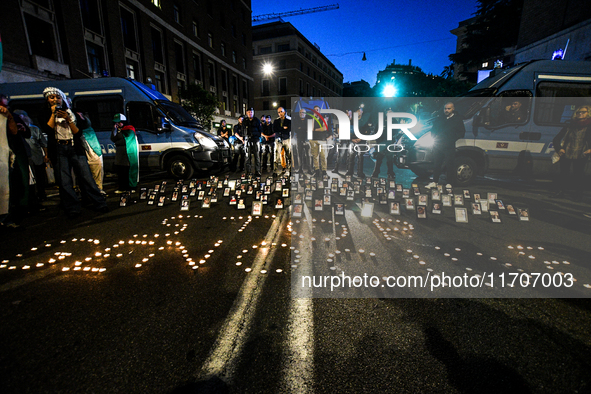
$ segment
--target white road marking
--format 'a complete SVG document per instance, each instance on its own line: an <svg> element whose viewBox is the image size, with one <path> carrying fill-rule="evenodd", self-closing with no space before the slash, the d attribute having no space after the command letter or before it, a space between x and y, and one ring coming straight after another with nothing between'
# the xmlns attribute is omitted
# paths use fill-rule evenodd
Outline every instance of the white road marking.
<svg viewBox="0 0 591 394"><path fill-rule="evenodd" d="M259 249L254 261L251 272L242 285L227 318L224 323L208 357L201 368L200 377L204 379L215 377L222 379L227 383L232 380L239 357L241 353L254 318L257 306L262 293L264 282L269 276L260 273L267 260L272 260L277 248ZM281 234L280 229L285 226L288 216L286 212L282 211L273 222L264 240L269 245L277 242Z"/></svg>

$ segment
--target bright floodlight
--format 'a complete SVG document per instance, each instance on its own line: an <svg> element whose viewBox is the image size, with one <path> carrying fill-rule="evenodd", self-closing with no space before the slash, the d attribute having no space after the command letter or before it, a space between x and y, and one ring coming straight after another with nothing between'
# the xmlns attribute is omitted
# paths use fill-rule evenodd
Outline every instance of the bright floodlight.
<svg viewBox="0 0 591 394"><path fill-rule="evenodd" d="M384 87L383 94L384 97L394 97L396 93L396 89L393 85L389 84Z"/></svg>
<svg viewBox="0 0 591 394"><path fill-rule="evenodd" d="M273 65L269 63L265 63L263 66L263 70L264 74L271 74L273 71Z"/></svg>

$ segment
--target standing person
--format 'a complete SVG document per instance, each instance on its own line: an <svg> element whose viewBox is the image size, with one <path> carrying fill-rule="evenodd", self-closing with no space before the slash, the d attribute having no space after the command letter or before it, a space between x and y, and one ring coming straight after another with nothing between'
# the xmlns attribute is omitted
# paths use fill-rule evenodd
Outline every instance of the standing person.
<svg viewBox="0 0 591 394"><path fill-rule="evenodd" d="M338 173L339 169L339 164L344 163L345 167L349 157L351 153L351 139L341 141L338 137L340 130L336 130L335 145L336 152L334 168L331 172ZM347 110L347 114L349 119L350 125L342 125L342 127L351 127L353 114L352 110ZM338 128L340 129L341 125L339 123Z"/></svg>
<svg viewBox="0 0 591 394"><path fill-rule="evenodd" d="M247 116L243 122L243 128L244 134L242 138L244 143L246 158L245 163L246 171L250 174L254 174L255 177L261 177L261 163L259 141L261 136L262 130L261 124L258 118L254 117L254 108L247 109ZM254 167L253 164L253 159L254 161Z"/></svg>
<svg viewBox="0 0 591 394"><path fill-rule="evenodd" d="M114 192L117 194L128 192L133 192L139 180L139 160L138 143L134 127L128 124L127 119L124 114L116 114L113 119L114 129L111 136L111 140L115 143L116 148L115 165L117 170L118 180L118 190Z"/></svg>
<svg viewBox="0 0 591 394"><path fill-rule="evenodd" d="M433 151L434 168L433 181L426 186L427 189L436 188L440 177L444 169L450 170L455 158L456 141L464 136L465 132L464 122L455 111L455 107L453 103L449 102L444 105L443 115L434 120L431 133L434 140Z"/></svg>
<svg viewBox="0 0 591 394"><path fill-rule="evenodd" d="M10 200L9 172L10 168L10 159L9 136L16 136L18 132L15 120L10 112L4 103L0 102L0 225L8 227L16 227L16 224L12 223L6 219L9 212Z"/></svg>
<svg viewBox="0 0 591 394"><path fill-rule="evenodd" d="M57 170L56 175L62 207L70 218L80 215L81 205L73 186L72 170L74 170L83 197L93 205L95 209L103 213L108 211L106 203L91 175L86 156L85 150L80 138L82 136L75 122L75 115L68 106L64 93L55 87L49 87L42 91L47 101L46 117L47 121L42 127L47 131L49 143L50 157L56 157L52 161Z"/></svg>
<svg viewBox="0 0 591 394"><path fill-rule="evenodd" d="M262 125L261 149L262 155L262 171L265 172L267 171L267 164L268 162L272 172L275 160L275 143L276 135L273 131L273 126L271 122L271 117L272 116L268 115L265 117L265 121Z"/></svg>
<svg viewBox="0 0 591 394"><path fill-rule="evenodd" d="M82 134L84 138L82 141L85 145L85 150L89 166L94 180L101 194L105 197L106 193L103 189L104 167L102 152L102 149L92 125L92 123L89 117L88 113L83 113L79 111L75 111L75 114L79 123L83 124Z"/></svg>
<svg viewBox="0 0 591 394"><path fill-rule="evenodd" d="M313 137L310 143L310 155L312 156L313 168L314 173L318 179L322 178L322 175L326 174L327 164L325 150L326 152L326 141L329 136L329 131L321 116L319 124L315 122L313 132ZM317 104L314 108L315 117L318 117L320 108Z"/></svg>
<svg viewBox="0 0 591 394"><path fill-rule="evenodd" d="M384 158L386 158L387 170L387 177L390 179L395 179L394 167L396 156L394 152L389 151L388 146L388 142L387 138L386 133L383 133L381 137L376 141L379 144L376 151L374 155L375 159L375 165L371 177L379 177L381 166ZM403 124L407 123L407 119L401 118L399 123ZM397 135L394 140L398 139Z"/></svg>
<svg viewBox="0 0 591 394"><path fill-rule="evenodd" d="M587 105L579 107L574 113L572 120L569 124L565 126L553 140L553 144L556 151L560 157L560 179L559 183L560 189L556 197L562 197L571 184L575 187L575 193L572 198L576 201L582 200L582 195L584 188L584 169L587 161L591 156L591 106ZM574 180L571 180L571 167Z"/></svg>
<svg viewBox="0 0 591 394"><path fill-rule="evenodd" d="M285 109L283 107L279 107L277 111L279 118L276 119L273 124L273 130L276 138L277 138L275 158L275 166L276 170L282 169L281 160L281 151L283 148L287 168L290 168L292 164L291 143L291 119L287 118Z"/></svg>
<svg viewBox="0 0 591 394"><path fill-rule="evenodd" d="M366 146L360 138L357 138L354 133L354 127L352 123L350 127L351 139L348 161L348 169L345 176L353 176L354 172L355 164L357 160L357 175L360 179L365 177L364 170L364 153L365 155L364 147ZM354 117L357 116L358 120L359 131L364 134L367 134L368 124L368 115L364 113L363 103L353 115L351 120L354 121Z"/></svg>
<svg viewBox="0 0 591 394"><path fill-rule="evenodd" d="M296 141L295 148L296 146L296 152L294 156L296 157L298 162L297 166L298 168L298 174L303 175L305 170L310 170L310 159L308 153L308 148L309 144L307 134L307 128L306 119L307 113L305 109L301 108L299 111L299 118L296 122L296 126L294 130L294 134Z"/></svg>
<svg viewBox="0 0 591 394"><path fill-rule="evenodd" d="M242 114L238 119L238 124L234 125L233 134L234 139L232 139L234 152L232 162L230 168L231 172L239 171L240 172L244 171L245 156L244 143L244 136L243 125L244 117Z"/></svg>
<svg viewBox="0 0 591 394"><path fill-rule="evenodd" d="M46 164L49 160L47 150L47 137L36 125L32 124L32 121L26 112L22 110L15 110L14 113L20 117L30 129L31 137L27 139L25 139L29 146L31 154L30 161L30 165L33 170L36 182L36 190L38 201L46 201L46 194L45 190L47 182L46 177Z"/></svg>

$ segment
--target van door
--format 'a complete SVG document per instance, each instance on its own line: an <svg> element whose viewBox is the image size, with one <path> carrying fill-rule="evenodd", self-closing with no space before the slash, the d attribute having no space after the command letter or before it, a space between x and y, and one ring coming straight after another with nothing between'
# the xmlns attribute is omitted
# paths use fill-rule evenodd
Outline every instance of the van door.
<svg viewBox="0 0 591 394"><path fill-rule="evenodd" d="M488 169L494 171L503 171L515 169L528 152L528 145L531 139L529 121L531 109L531 92L524 90L504 91L499 97L494 98L483 111L486 115L479 130L479 135L475 138L474 145L485 151L488 157Z"/></svg>
<svg viewBox="0 0 591 394"><path fill-rule="evenodd" d="M127 114L130 124L135 127L137 134L139 148L140 168L155 170L159 170L161 157L163 152L171 148L171 133L169 130L165 131L159 131L158 117L163 116L150 102L129 102L127 105Z"/></svg>

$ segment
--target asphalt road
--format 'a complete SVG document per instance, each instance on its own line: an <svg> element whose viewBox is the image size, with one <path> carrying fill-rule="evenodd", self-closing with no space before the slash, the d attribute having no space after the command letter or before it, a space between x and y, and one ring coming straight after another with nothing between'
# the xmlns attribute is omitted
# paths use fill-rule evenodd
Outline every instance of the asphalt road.
<svg viewBox="0 0 591 394"><path fill-rule="evenodd" d="M0 386L5 393L219 393L500 392L590 392L591 296L589 267L590 237L589 198L580 203L549 198L549 183L485 177L469 188L471 194L495 193L506 203L529 208L530 220L525 223L501 211L501 223L492 223L488 216L468 214L468 223L456 223L454 207L444 207L442 214L418 218L414 210L391 216L387 208L376 202L372 218L363 218L360 200L346 201L345 215L335 216L331 210L316 211L309 200L301 218L290 218L286 211L266 206L261 217L252 217L223 200L206 210L193 201L189 212L181 212L178 203L167 200L163 207L151 206L135 197L136 203L120 208L115 194L109 197L110 212L104 215L85 210L81 218L70 220L61 215L55 205L24 223L24 230L2 234L0 280ZM557 293L588 298L541 298L544 289L486 286L475 289L373 288L301 289L301 276L374 275L381 279L390 275L440 275L445 271L449 276L545 272L574 275L573 293ZM398 181L409 187L415 180L408 172L398 171ZM163 179L148 176L140 186L152 187Z"/></svg>

